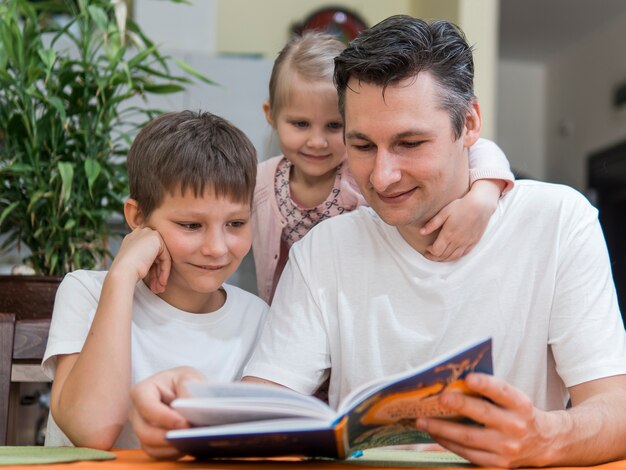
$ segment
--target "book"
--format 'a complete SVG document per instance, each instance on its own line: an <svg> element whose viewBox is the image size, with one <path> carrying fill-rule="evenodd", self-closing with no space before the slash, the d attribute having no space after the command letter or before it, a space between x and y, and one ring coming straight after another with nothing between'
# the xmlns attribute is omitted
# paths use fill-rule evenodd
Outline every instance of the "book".
<svg viewBox="0 0 626 470"><path fill-rule="evenodd" d="M293 455L344 459L357 450L394 445L433 442L429 435L414 427L417 417L435 417L459 420L467 420L440 407L438 397L443 391L450 391L471 394L463 379L471 372L493 374L492 357L492 340L488 339L465 345L443 357L438 357L420 367L365 384L346 396L335 410L320 400L283 387L253 382L220 383L190 382L187 386L189 397L175 399L171 405L191 424L192 428L169 431L166 435L167 440L180 451L200 458L247 457L263 457Z"/></svg>

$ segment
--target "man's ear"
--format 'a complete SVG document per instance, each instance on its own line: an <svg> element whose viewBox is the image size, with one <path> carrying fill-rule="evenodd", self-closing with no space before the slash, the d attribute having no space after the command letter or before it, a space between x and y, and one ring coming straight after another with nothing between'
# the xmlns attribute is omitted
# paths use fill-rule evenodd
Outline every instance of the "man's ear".
<svg viewBox="0 0 626 470"><path fill-rule="evenodd" d="M271 127L275 127L271 115L271 106L268 100L264 101L262 107L263 107L263 111L265 115L266 120Z"/></svg>
<svg viewBox="0 0 626 470"><path fill-rule="evenodd" d="M465 132L463 144L465 148L471 147L479 139L482 126L482 120L480 108L478 101L474 99L465 120Z"/></svg>
<svg viewBox="0 0 626 470"><path fill-rule="evenodd" d="M129 226L132 230L140 226L144 223L144 218L137 201L129 197L124 204L124 213L126 221Z"/></svg>

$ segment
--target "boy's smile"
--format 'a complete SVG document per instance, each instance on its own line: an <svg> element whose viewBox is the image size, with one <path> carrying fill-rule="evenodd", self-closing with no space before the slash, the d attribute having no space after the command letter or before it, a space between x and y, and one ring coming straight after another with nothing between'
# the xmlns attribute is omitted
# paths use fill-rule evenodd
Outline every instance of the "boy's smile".
<svg viewBox="0 0 626 470"><path fill-rule="evenodd" d="M167 192L160 206L151 213L145 224L159 232L171 257L172 265L166 289L160 296L170 304L182 310L197 313L214 311L223 305L224 297L220 288L224 282L238 267L251 247L250 204L237 202L228 196L216 196L212 188L208 188L203 195L195 197L192 191L187 191L182 195L178 189L173 193Z"/></svg>

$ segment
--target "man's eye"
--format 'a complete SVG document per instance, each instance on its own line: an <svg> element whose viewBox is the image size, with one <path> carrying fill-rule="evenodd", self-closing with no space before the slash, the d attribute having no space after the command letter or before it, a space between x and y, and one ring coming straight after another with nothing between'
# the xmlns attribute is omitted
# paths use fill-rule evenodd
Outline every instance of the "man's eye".
<svg viewBox="0 0 626 470"><path fill-rule="evenodd" d="M406 142L401 142L401 144L400 145L406 148L415 148L419 146L424 142L422 141L404 141Z"/></svg>
<svg viewBox="0 0 626 470"><path fill-rule="evenodd" d="M352 145L352 148L360 152L364 152L372 150L375 147L371 144L361 144L359 145L356 144Z"/></svg>

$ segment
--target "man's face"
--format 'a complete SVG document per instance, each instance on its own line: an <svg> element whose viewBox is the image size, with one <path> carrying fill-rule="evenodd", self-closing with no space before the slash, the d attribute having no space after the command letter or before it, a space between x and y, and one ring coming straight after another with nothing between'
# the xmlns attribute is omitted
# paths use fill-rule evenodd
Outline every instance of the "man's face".
<svg viewBox="0 0 626 470"><path fill-rule="evenodd" d="M345 129L349 165L355 179L366 200L387 224L397 226L404 238L416 236L421 227L451 201L463 196L469 188L468 149L478 137L480 122L478 106L472 108L460 138L455 140L449 113L440 107L439 86L428 72L423 72L416 76L384 89L379 86L360 82L356 79L350 79L345 98Z"/></svg>

